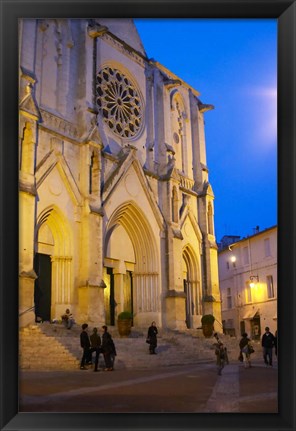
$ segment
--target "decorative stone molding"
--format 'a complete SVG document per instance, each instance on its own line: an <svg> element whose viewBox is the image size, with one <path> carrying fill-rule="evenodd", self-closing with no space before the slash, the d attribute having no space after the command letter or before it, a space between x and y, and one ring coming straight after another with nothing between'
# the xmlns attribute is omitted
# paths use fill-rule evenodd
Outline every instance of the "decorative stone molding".
<svg viewBox="0 0 296 431"><path fill-rule="evenodd" d="M164 80L164 85L167 89L171 89L176 87L182 85L182 83L180 79L170 79L168 78Z"/></svg>
<svg viewBox="0 0 296 431"><path fill-rule="evenodd" d="M180 230L178 229L172 229L173 235L173 237L178 239L182 240L184 239L182 234Z"/></svg>
<svg viewBox="0 0 296 431"><path fill-rule="evenodd" d="M142 55L135 50L127 44L117 38L112 33L108 32L107 32L102 35L102 40L103 40L115 48L120 52L127 56L140 65L144 67L145 65L145 61Z"/></svg>
<svg viewBox="0 0 296 431"><path fill-rule="evenodd" d="M166 297L182 298L186 298L186 296L185 292L181 291L172 290L168 290L167 294L166 292Z"/></svg>
<svg viewBox="0 0 296 431"><path fill-rule="evenodd" d="M199 112L203 113L210 110L214 110L214 105L210 104L204 104L200 102L198 105L199 107Z"/></svg>
<svg viewBox="0 0 296 431"><path fill-rule="evenodd" d="M19 191L22 192L30 194L34 196L38 195L37 194L36 186L32 184L29 184L25 182L21 179L19 181Z"/></svg>
<svg viewBox="0 0 296 431"><path fill-rule="evenodd" d="M34 280L38 278L35 271L33 270L29 271L22 271L19 275L20 277L25 278L33 279Z"/></svg>
<svg viewBox="0 0 296 431"><path fill-rule="evenodd" d="M100 37L105 34L108 30L109 29L105 26L103 26L96 24L92 25L90 25L87 30L88 32L89 37L94 38Z"/></svg>
<svg viewBox="0 0 296 431"><path fill-rule="evenodd" d="M182 175L179 175L180 187L181 187L188 190L193 190L194 186L194 180L191 179Z"/></svg>
<svg viewBox="0 0 296 431"><path fill-rule="evenodd" d="M64 136L77 140L79 137L78 129L75 125L68 121L63 119L62 118L43 109L40 109L43 121L42 126L48 129L56 132Z"/></svg>
<svg viewBox="0 0 296 431"><path fill-rule="evenodd" d="M26 94L22 100L19 105L20 112L23 114L36 121L40 121L42 117L36 101L33 93L34 85L30 77L27 77L28 83L26 86L25 90Z"/></svg>

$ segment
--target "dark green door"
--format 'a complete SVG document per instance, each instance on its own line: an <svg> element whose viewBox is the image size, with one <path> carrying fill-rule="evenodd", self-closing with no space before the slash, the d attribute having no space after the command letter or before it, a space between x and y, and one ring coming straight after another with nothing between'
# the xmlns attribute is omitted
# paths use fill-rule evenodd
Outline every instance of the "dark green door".
<svg viewBox="0 0 296 431"><path fill-rule="evenodd" d="M50 321L51 307L51 259L49 255L37 253L35 256L34 268L37 275L35 282L34 296L36 320L49 321Z"/></svg>

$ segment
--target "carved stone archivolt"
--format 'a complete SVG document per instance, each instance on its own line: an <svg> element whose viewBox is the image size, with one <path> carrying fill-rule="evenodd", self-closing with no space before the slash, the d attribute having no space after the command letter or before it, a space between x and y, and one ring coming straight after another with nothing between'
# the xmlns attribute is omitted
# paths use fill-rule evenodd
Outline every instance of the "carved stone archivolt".
<svg viewBox="0 0 296 431"><path fill-rule="evenodd" d="M131 81L122 73L117 69L110 67L105 67L97 74L97 103L98 109L104 121L115 134L122 138L134 138L140 133L143 119L143 105L139 93Z"/></svg>

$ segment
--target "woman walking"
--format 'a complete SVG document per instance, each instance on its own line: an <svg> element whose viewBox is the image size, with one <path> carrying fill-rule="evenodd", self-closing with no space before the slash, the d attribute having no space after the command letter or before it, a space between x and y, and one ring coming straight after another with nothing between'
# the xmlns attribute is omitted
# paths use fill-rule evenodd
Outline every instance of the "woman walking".
<svg viewBox="0 0 296 431"><path fill-rule="evenodd" d="M158 332L155 321L154 320L151 324L151 325L148 330L147 338L149 341L149 350L150 354L156 354L155 350L157 346L157 336Z"/></svg>
<svg viewBox="0 0 296 431"><path fill-rule="evenodd" d="M243 356L244 367L246 368L250 368L251 366L250 356L249 349L249 344L250 340L248 337L247 333L243 333L240 341L239 344L240 349Z"/></svg>

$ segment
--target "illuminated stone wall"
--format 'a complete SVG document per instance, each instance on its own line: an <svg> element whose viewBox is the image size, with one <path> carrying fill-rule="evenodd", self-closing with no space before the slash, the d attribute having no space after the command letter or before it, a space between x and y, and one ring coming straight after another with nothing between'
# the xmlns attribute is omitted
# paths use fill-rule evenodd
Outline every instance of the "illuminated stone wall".
<svg viewBox="0 0 296 431"><path fill-rule="evenodd" d="M85 321L98 325L105 323L115 324L118 313L127 309L134 314L134 326L145 327L155 320L158 326L183 329L199 327L202 314L212 312L221 321L220 299L217 266L217 249L214 232L214 196L208 177L204 131L204 113L214 107L202 103L198 92L160 64L148 59L132 20L101 19L93 20L48 19L44 20L21 20L20 25L20 134L19 139L20 167L20 310L23 314L21 325L35 319L34 310L27 311L37 303L36 312L58 319L68 306L79 323ZM43 265L36 263L41 254L50 266L50 277L42 278Z"/></svg>

